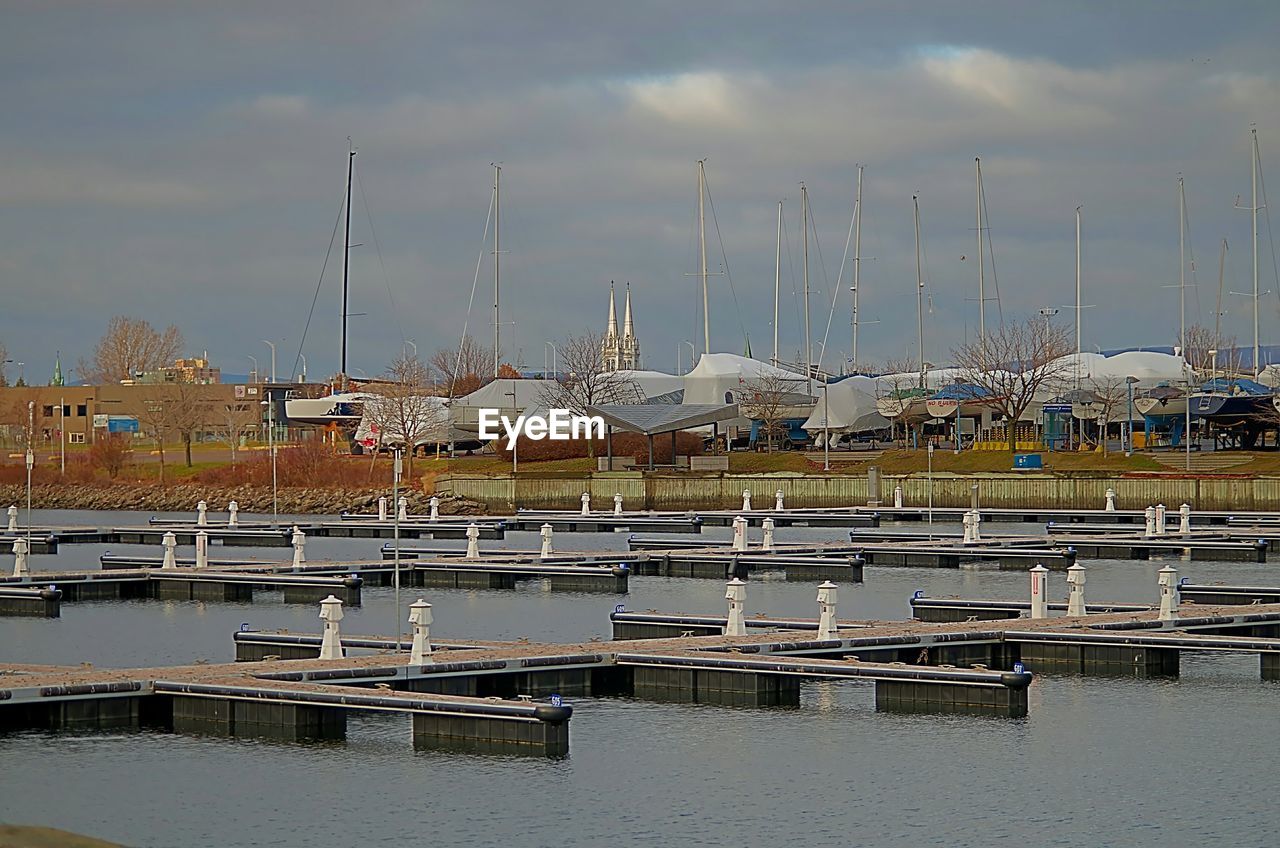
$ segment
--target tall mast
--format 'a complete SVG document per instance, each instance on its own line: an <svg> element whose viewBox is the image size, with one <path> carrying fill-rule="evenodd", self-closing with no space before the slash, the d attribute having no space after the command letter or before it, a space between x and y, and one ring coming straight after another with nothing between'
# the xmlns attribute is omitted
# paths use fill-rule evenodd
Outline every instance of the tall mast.
<svg viewBox="0 0 1280 848"><path fill-rule="evenodd" d="M1075 273L1076 295L1076 335L1077 373L1079 368L1079 361L1082 351L1082 339L1081 326L1082 310L1081 255L1081 206L1077 206L1075 212Z"/></svg>
<svg viewBox="0 0 1280 848"><path fill-rule="evenodd" d="M913 195L914 224L915 236L915 253L917 288L918 336L919 363L920 367L920 388L924 388L926 381L926 365L924 354L923 333L924 329L923 314L923 294L924 286L922 274L920 240L920 218L918 200L918 195Z"/></svg>
<svg viewBox="0 0 1280 848"><path fill-rule="evenodd" d="M852 300L852 320L851 369L853 373L857 373L858 361L858 342L859 320L858 316L860 281L860 234L861 226L863 165L857 165L857 190L855 202L855 225L853 271Z"/></svg>
<svg viewBox="0 0 1280 848"><path fill-rule="evenodd" d="M704 353L710 354L709 325L709 305L705 232L704 200L705 194L705 174L704 170L705 160L698 160L698 200L700 271L703 304L704 334Z"/></svg>
<svg viewBox="0 0 1280 848"><path fill-rule="evenodd" d="M349 136L349 147L348 170L346 188L345 228L344 243L341 335L340 380L343 390L347 385L348 321L348 298L350 235L353 163L356 152Z"/></svg>
<svg viewBox="0 0 1280 848"><path fill-rule="evenodd" d="M979 347L985 352L986 333L985 328L985 278L982 212L983 188L980 161L980 157L975 157L976 185L976 210L975 214L977 239L977 251L979 275Z"/></svg>
<svg viewBox="0 0 1280 848"><path fill-rule="evenodd" d="M812 395L812 372L810 326L810 306L808 244L808 213L807 188L802 181L801 185L802 207L803 254L804 321L805 355L806 384L810 395Z"/></svg>
<svg viewBox="0 0 1280 848"><path fill-rule="evenodd" d="M1225 260L1228 247L1227 239L1223 237L1220 249L1219 274L1219 282L1215 313L1214 349L1219 347L1221 339L1221 333L1220 322L1223 314L1222 307L1222 299L1224 283Z"/></svg>
<svg viewBox="0 0 1280 848"><path fill-rule="evenodd" d="M494 259L494 378L498 378L500 374L500 227L500 184L501 164L494 164L494 245L493 249Z"/></svg>
<svg viewBox="0 0 1280 848"><path fill-rule="evenodd" d="M1180 280L1179 284L1180 294L1180 345L1184 361L1188 356L1186 341L1185 252L1185 196L1184 179L1179 175L1178 182L1179 204L1179 246Z"/></svg>
<svg viewBox="0 0 1280 848"><path fill-rule="evenodd" d="M1251 201L1253 265L1252 269L1253 285L1253 368L1255 375L1260 373L1259 328L1259 288L1258 265L1258 201L1257 196L1258 180L1257 175L1259 155L1256 127L1251 130L1252 138L1251 179L1252 190Z"/></svg>
<svg viewBox="0 0 1280 848"><path fill-rule="evenodd" d="M777 223L777 232L775 254L775 281L773 305L773 345L771 362L776 366L779 360L779 308L780 286L780 259L782 228L783 200L778 202Z"/></svg>

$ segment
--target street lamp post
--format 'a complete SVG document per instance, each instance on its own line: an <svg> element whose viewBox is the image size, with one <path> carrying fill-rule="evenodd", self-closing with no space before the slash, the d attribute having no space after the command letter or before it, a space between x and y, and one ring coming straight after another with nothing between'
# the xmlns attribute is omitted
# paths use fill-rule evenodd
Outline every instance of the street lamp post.
<svg viewBox="0 0 1280 848"><path fill-rule="evenodd" d="M824 450L824 471L830 471L830 444L829 421L829 382L824 382L824 394L823 401L824 405L823 418Z"/></svg>
<svg viewBox="0 0 1280 848"><path fill-rule="evenodd" d="M558 379L558 350L554 342L546 341L544 344L544 370L545 368L545 347L550 346L552 355L551 358L551 370L553 379Z"/></svg>
<svg viewBox="0 0 1280 848"><path fill-rule="evenodd" d="M269 346L271 350L271 358L270 381L273 385L276 381L276 347L275 343L268 340L263 340L265 344Z"/></svg>
<svg viewBox="0 0 1280 848"><path fill-rule="evenodd" d="M61 396L59 404L59 423L60 445L60 475L65 476L65 449L66 445L65 424L65 396Z"/></svg>
<svg viewBox="0 0 1280 848"><path fill-rule="evenodd" d="M396 651L398 651L402 633L400 589L400 562L399 487L402 471L402 448L398 446L393 449L393 491L392 504L394 511L393 533L394 543L394 570L395 610L397 641Z"/></svg>
<svg viewBox="0 0 1280 848"><path fill-rule="evenodd" d="M691 356L689 368L690 372L693 369L697 355L696 349L692 342L686 341L682 344L689 345L691 352Z"/></svg>
<svg viewBox="0 0 1280 848"><path fill-rule="evenodd" d="M1126 457L1132 456L1134 449L1133 416L1133 386L1138 380L1131 376L1126 378L1128 394L1127 446L1126 447Z"/></svg>
<svg viewBox="0 0 1280 848"><path fill-rule="evenodd" d="M33 440L34 436L34 401L28 401L28 408L29 417L27 443L25 457L26 474L27 518L26 536L28 551L30 550L31 530L32 521L31 517L32 507L32 475L34 464Z"/></svg>
<svg viewBox="0 0 1280 848"><path fill-rule="evenodd" d="M276 447L274 441L274 406L269 392L267 398L261 402L268 410L268 434L269 452L271 461L272 481L273 526L278 526L278 499Z"/></svg>
<svg viewBox="0 0 1280 848"><path fill-rule="evenodd" d="M305 354L300 353L299 356L301 363L302 370L300 382L306 382L307 364Z"/></svg>
<svg viewBox="0 0 1280 848"><path fill-rule="evenodd" d="M253 365L253 370L251 374L251 383L256 383L260 382L259 377L259 367L256 358L252 355L246 355L247 358L250 359Z"/></svg>
<svg viewBox="0 0 1280 848"><path fill-rule="evenodd" d="M415 341L408 339L404 341L404 346L408 346L413 348L413 355L415 359L419 357L418 347Z"/></svg>

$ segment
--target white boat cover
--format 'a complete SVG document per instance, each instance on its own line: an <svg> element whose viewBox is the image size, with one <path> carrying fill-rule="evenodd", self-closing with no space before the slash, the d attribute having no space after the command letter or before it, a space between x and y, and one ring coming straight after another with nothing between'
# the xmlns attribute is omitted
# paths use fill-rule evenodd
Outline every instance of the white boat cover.
<svg viewBox="0 0 1280 848"><path fill-rule="evenodd" d="M805 430L816 436L824 430L824 412L826 416L826 428L833 433L857 433L889 428L891 422L877 411L876 383L873 378L857 375L830 385L826 399L821 396L821 391L812 413L802 426Z"/></svg>
<svg viewBox="0 0 1280 848"><path fill-rule="evenodd" d="M719 405L737 403L740 393L748 384L765 376L776 376L790 382L797 394L808 397L806 381L802 375L751 358L729 353L702 354L695 367L683 377L684 385L684 404ZM814 385L816 391L819 384L815 380Z"/></svg>

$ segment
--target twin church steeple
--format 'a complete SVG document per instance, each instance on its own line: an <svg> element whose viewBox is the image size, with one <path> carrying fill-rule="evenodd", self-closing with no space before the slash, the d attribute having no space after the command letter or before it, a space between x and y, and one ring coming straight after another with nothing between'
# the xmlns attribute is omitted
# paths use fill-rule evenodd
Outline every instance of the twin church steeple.
<svg viewBox="0 0 1280 848"><path fill-rule="evenodd" d="M611 282L610 289L608 323L602 343L602 356L606 370L637 370L640 366L640 345L634 331L629 283L626 286L623 327L621 334L619 334L615 302L614 282Z"/></svg>

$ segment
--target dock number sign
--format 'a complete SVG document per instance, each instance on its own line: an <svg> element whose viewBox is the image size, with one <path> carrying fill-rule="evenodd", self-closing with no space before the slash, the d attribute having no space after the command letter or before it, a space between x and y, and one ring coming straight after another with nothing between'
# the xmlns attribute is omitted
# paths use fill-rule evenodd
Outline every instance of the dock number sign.
<svg viewBox="0 0 1280 848"><path fill-rule="evenodd" d="M559 707L563 705L563 700L561 696L557 694L550 695L550 701L551 705L555 707Z"/></svg>

